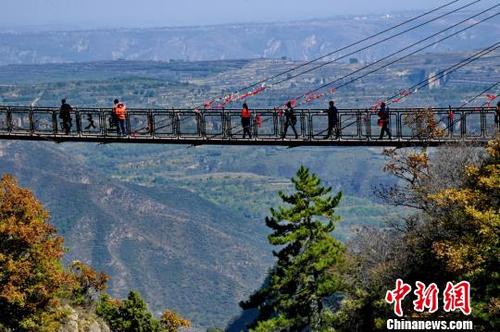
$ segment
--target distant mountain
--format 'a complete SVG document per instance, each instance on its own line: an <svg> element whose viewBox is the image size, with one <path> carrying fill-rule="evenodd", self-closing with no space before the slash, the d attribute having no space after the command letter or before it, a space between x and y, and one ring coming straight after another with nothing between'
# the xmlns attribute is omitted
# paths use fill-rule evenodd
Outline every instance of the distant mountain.
<svg viewBox="0 0 500 332"><path fill-rule="evenodd" d="M326 53L394 25L417 14L404 12L403 14L380 16L346 16L317 20L282 23L250 24L167 28L129 29L59 32L8 32L0 33L0 65L11 64L30 64L72 62L81 62L119 59L167 61L171 59L182 60L209 60L288 57L297 60L306 60ZM470 13L460 13L437 21L356 55L359 61L369 61L400 48L453 24L471 15ZM490 20L437 46L432 50L437 52L469 50L491 44L497 39L494 32L499 30L499 20ZM404 28L418 24L414 22Z"/></svg>

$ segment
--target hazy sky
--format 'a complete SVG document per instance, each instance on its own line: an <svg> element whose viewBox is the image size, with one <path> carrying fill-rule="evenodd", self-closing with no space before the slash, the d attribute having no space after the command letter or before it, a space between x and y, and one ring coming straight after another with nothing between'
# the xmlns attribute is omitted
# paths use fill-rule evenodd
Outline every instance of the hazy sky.
<svg viewBox="0 0 500 332"><path fill-rule="evenodd" d="M6 27L42 25L79 27L124 27L190 25L204 25L208 24L289 20L327 17L343 14L359 14L380 13L413 9L431 8L450 1L448 0L268 0L0 0L0 25Z"/></svg>

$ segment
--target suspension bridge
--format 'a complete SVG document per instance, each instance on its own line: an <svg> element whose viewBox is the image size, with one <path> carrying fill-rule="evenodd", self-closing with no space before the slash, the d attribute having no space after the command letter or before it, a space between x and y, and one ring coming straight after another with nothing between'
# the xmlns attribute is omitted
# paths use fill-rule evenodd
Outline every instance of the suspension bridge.
<svg viewBox="0 0 500 332"><path fill-rule="evenodd" d="M405 88L367 108L338 110L337 125L332 134L328 127L328 115L322 110L312 109L308 104L337 95L338 91L364 78L460 34L500 15L497 9L500 4L485 8L439 31L433 33L394 52L312 89L297 96L289 96L288 101L295 106L296 133L285 135L287 125L282 105L268 109L253 109L245 137L239 110L229 108L232 103L243 102L286 82L383 43L388 42L410 32L481 3L482 0L453 0L438 7L299 65L242 87L231 93L214 97L188 109L129 109L126 118L126 135L118 135L112 110L104 108L73 108L70 131L59 120L59 109L27 106L0 106L0 139L69 142L126 143L210 145L266 145L297 146L434 146L456 142L466 142L481 146L498 134L500 115L495 108L489 107L498 95L486 94L497 88L499 83L496 66L492 67L493 84L461 105L448 108L398 108L398 103L475 61L498 57L495 53L500 46L498 41L409 87ZM392 135L380 138L377 109L382 102L390 106L388 127ZM472 102L481 97L488 97L488 101L477 107L469 107ZM424 21L420 19L434 14L440 14ZM447 12L440 12L447 7L452 7ZM415 22L413 26L401 28Z"/></svg>
<svg viewBox="0 0 500 332"><path fill-rule="evenodd" d="M7 107L0 107L0 139L63 142L132 143L163 144L214 145L252 145L303 146L434 146L456 142L466 142L476 145L482 145L495 136L499 130L494 108L420 109L389 109L390 117L389 128L393 134L390 140L387 135L381 139L377 113L370 109L338 109L338 124L328 137L328 114L323 110L295 109L297 138L290 127L286 136L284 136L285 117L280 111L265 109L252 110L251 129L252 136L243 137L243 129L239 110L207 110L199 113L192 110L129 109L126 121L126 135L122 136L117 133L111 109L75 109L72 114L71 129L67 134L60 119L59 108Z"/></svg>

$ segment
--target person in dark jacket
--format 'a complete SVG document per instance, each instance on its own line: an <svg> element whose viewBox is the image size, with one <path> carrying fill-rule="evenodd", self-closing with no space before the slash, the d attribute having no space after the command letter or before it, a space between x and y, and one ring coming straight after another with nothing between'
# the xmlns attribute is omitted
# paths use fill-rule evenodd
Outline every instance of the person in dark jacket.
<svg viewBox="0 0 500 332"><path fill-rule="evenodd" d="M453 110L451 105L449 105L448 112L448 130L450 135L453 136L454 132L455 122L455 114Z"/></svg>
<svg viewBox="0 0 500 332"><path fill-rule="evenodd" d="M323 138L327 139L331 137L332 135L333 130L335 130L335 138L338 139L340 134L338 126L338 110L335 106L334 100L329 102L329 107L327 111L328 117L328 132L326 136Z"/></svg>
<svg viewBox="0 0 500 332"><path fill-rule="evenodd" d="M386 107L386 103L382 102L380 107L380 111L378 112L379 120L379 125L381 128L379 139L383 139L385 133L389 134L388 135L389 139L392 139L391 132L389 128L390 116L388 109Z"/></svg>
<svg viewBox="0 0 500 332"><path fill-rule="evenodd" d="M295 135L295 139L298 139L298 135L295 127L297 120L291 101L289 101L286 106L288 106L287 107L284 113L285 117L284 131L282 137L283 138L285 138L287 133L288 128L290 125Z"/></svg>
<svg viewBox="0 0 500 332"><path fill-rule="evenodd" d="M246 103L244 103L243 106L241 113L241 121L243 129L243 138L246 138L247 133L250 139L252 138L251 127L251 113Z"/></svg>
<svg viewBox="0 0 500 332"><path fill-rule="evenodd" d="M495 121L498 131L500 131L500 101L499 101L496 106L495 115Z"/></svg>
<svg viewBox="0 0 500 332"><path fill-rule="evenodd" d="M62 128L67 136L69 134L71 130L72 124L71 112L73 111L72 107L67 103L66 104L66 99L62 99L61 102L59 117L62 121Z"/></svg>

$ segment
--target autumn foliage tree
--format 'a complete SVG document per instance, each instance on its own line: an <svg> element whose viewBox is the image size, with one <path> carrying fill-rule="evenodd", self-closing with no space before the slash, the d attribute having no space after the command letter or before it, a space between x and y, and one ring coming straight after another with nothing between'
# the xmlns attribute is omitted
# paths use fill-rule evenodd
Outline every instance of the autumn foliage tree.
<svg viewBox="0 0 500 332"><path fill-rule="evenodd" d="M70 271L72 276L76 282L72 290L72 302L75 304L85 306L90 306L94 304L100 294L107 289L107 282L111 279L108 275L102 272L96 272L93 268L82 262L78 261L73 261L70 266Z"/></svg>
<svg viewBox="0 0 500 332"><path fill-rule="evenodd" d="M174 332L178 331L179 328L189 328L192 324L187 320L183 318L178 314L175 312L170 310L166 310L162 315L160 323L165 332Z"/></svg>
<svg viewBox="0 0 500 332"><path fill-rule="evenodd" d="M435 113L431 108L425 108L423 109L418 109L412 110L406 113L403 117L402 121L405 127L409 128L411 132L412 137L425 141L434 139L438 139L444 137L446 133L444 129L439 127L439 122L436 118Z"/></svg>
<svg viewBox="0 0 500 332"><path fill-rule="evenodd" d="M0 320L6 327L13 328L17 331L32 331L39 330L41 326L50 326L58 317L58 297L71 282L71 278L60 263L64 252L62 237L58 236L54 227L48 223L48 213L30 191L19 187L16 181L13 177L6 175L0 181Z"/></svg>
<svg viewBox="0 0 500 332"><path fill-rule="evenodd" d="M466 166L464 184L458 188L445 189L434 195L429 196L431 200L436 203L436 209L433 215L440 227L447 230L446 234L432 243L432 250L446 271L460 279L468 280L471 284L473 297L473 312L476 322L481 322L486 330L498 330L500 326L500 160L500 138L490 142L487 148L488 157L479 165Z"/></svg>
<svg viewBox="0 0 500 332"><path fill-rule="evenodd" d="M67 317L69 305L92 312L97 308L97 313L107 320L113 331L175 331L179 328L189 326L189 322L172 312L166 311L161 321L154 318L137 292L131 292L128 299L121 301L115 300L107 295L103 296L98 306L96 302L106 289L109 278L105 273L98 272L80 261L75 261L68 267L63 267L62 258L64 253L63 238L57 235L55 227L48 223L49 214L29 190L20 188L14 177L6 175L0 179L0 330L54 332L59 331Z"/></svg>
<svg viewBox="0 0 500 332"><path fill-rule="evenodd" d="M364 229L353 241L350 252L355 262L351 276L355 284L344 299L342 306L342 325L337 329L341 331L385 329L385 323L392 313L383 301L385 292L394 288L395 280L401 278L410 285L420 281L426 284L435 283L443 291L447 282L469 281L471 286L472 318L475 330L482 331L499 330L500 296L499 280L500 252L500 136L488 144L487 149L472 148L465 145L442 147L430 153L426 150L397 150L385 151L389 159L385 170L400 180L394 187L382 187L376 193L387 202L400 207L409 208L398 222L394 221L384 230ZM463 320L464 316L459 312L446 313L441 310L431 314L414 312L411 300L403 301L404 312L416 319Z"/></svg>

